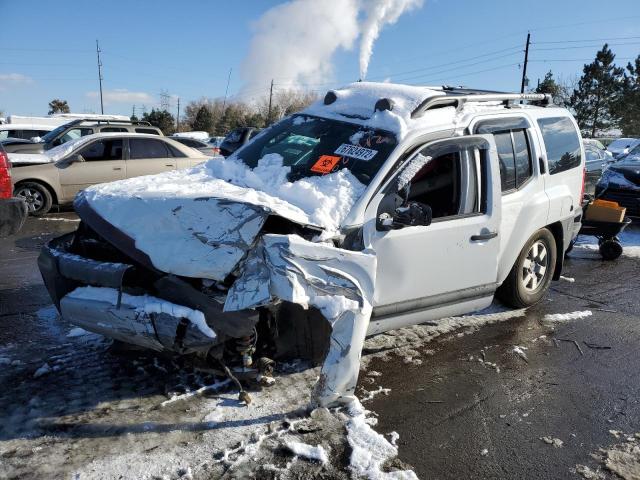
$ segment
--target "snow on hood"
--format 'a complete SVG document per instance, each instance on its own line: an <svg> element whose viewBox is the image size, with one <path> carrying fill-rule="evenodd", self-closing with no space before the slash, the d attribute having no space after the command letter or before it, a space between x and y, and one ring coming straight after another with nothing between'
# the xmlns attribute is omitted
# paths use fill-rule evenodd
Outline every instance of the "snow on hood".
<svg viewBox="0 0 640 480"><path fill-rule="evenodd" d="M137 249L146 254L155 268L165 272L190 277L223 280L248 252L269 215L274 214L283 217L301 225L312 225L324 229L322 236L327 237L335 233L355 202L366 189L347 169L323 176L306 178L290 183L286 177L291 169L282 166L282 158L275 153L262 158L253 170L237 159L214 159L190 169L131 179L90 187L79 194L75 203L76 209L82 218L96 228L90 217L94 214L132 239ZM111 240L103 230L99 232Z"/></svg>
<svg viewBox="0 0 640 480"><path fill-rule="evenodd" d="M429 97L445 95L442 91L434 88L386 83L364 82L357 82L340 89L334 90L338 99L330 105L325 105L323 99L316 102L301 112L301 113L360 124L373 128L395 132L399 139L405 136L412 121L411 112ZM375 103L382 98L389 98L393 100L394 104L392 111L374 111Z"/></svg>

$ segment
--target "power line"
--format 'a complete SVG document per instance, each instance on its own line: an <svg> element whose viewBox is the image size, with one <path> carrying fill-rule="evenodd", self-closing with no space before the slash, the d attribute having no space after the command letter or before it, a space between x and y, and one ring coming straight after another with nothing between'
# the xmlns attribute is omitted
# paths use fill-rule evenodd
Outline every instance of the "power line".
<svg viewBox="0 0 640 480"><path fill-rule="evenodd" d="M536 51L549 51L562 50L577 49L596 48L600 48L603 44L594 44L590 45L574 46L558 47L554 47L536 48ZM625 43L613 43L607 45L609 46L615 46L636 45L640 45L640 42L629 42ZM536 45L536 43L533 44Z"/></svg>
<svg viewBox="0 0 640 480"><path fill-rule="evenodd" d="M538 41L534 44L556 44L575 43L579 43L601 41L609 42L612 41L621 40L640 39L640 36L631 36L629 37L621 37L603 38L599 38L576 40L572 40L550 41Z"/></svg>

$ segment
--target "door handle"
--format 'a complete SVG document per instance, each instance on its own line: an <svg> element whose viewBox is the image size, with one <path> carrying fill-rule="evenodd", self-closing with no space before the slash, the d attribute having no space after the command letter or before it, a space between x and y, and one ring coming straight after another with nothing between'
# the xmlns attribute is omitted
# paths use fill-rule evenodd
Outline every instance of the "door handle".
<svg viewBox="0 0 640 480"><path fill-rule="evenodd" d="M498 236L498 232L496 230L495 232L491 232L479 234L471 236L471 241L483 241L492 239Z"/></svg>
<svg viewBox="0 0 640 480"><path fill-rule="evenodd" d="M122 168L120 167L113 167L113 170L122 170Z"/></svg>
<svg viewBox="0 0 640 480"><path fill-rule="evenodd" d="M165 166L170 167L175 167L175 165L173 164L165 164Z"/></svg>

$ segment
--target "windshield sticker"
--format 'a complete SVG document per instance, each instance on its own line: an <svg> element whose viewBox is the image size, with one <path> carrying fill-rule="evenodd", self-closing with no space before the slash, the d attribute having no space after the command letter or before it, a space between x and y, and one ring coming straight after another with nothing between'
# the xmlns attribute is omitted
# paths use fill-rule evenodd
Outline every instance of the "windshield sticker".
<svg viewBox="0 0 640 480"><path fill-rule="evenodd" d="M312 171L318 173L330 173L335 166L340 161L341 157L337 156L326 155L322 155L310 169Z"/></svg>
<svg viewBox="0 0 640 480"><path fill-rule="evenodd" d="M376 150L370 149L358 146L346 144L343 144L333 153L354 158L365 161L371 160L379 152Z"/></svg>

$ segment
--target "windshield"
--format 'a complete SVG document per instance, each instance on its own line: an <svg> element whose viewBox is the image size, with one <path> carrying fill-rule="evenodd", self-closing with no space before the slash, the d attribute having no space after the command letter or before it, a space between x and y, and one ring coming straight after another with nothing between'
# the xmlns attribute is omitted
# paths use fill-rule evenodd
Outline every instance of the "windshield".
<svg viewBox="0 0 640 480"><path fill-rule="evenodd" d="M389 132L338 121L303 115L294 115L263 131L235 155L251 168L255 168L262 157L269 154L277 154L281 156L283 165L291 167L290 182L305 177L322 175L346 168L363 184L368 185L397 144L395 135Z"/></svg>
<svg viewBox="0 0 640 480"><path fill-rule="evenodd" d="M640 163L640 145L639 145L634 148L626 155L625 155L619 159L617 163L623 163L627 164L631 163L636 164Z"/></svg>
<svg viewBox="0 0 640 480"><path fill-rule="evenodd" d="M41 137L41 142L39 143L48 143L52 142L55 138L67 128L66 124L61 126L60 126Z"/></svg>

